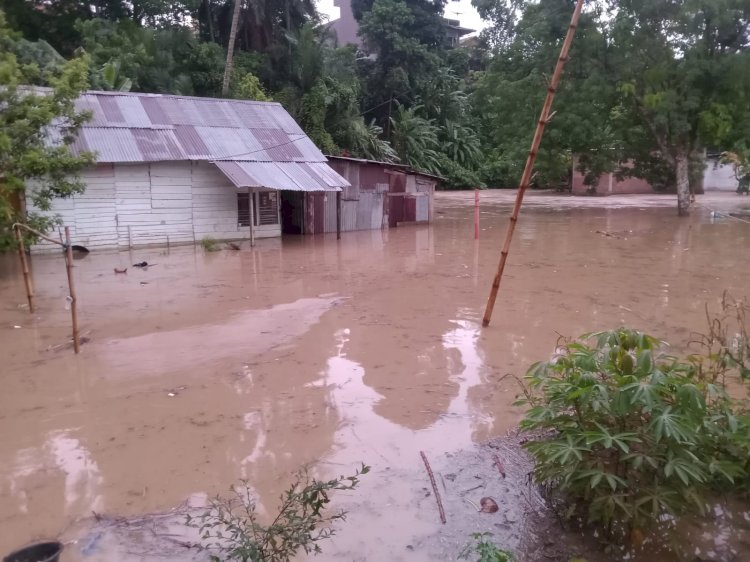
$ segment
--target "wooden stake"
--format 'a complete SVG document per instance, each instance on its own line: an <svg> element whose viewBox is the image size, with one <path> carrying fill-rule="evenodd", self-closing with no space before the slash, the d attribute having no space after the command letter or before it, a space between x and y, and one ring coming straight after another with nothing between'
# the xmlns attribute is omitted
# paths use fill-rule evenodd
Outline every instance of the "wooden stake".
<svg viewBox="0 0 750 562"><path fill-rule="evenodd" d="M474 217L474 236L475 240L479 240L479 190L475 188L475 194Z"/></svg>
<svg viewBox="0 0 750 562"><path fill-rule="evenodd" d="M69 227L65 225L65 259L69 289L71 311L73 338L74 351L77 355L80 350L80 346L77 313L77 302L72 267L73 269L72 243L71 242Z"/></svg>
<svg viewBox="0 0 750 562"><path fill-rule="evenodd" d="M29 309L30 314L34 312L33 293L33 287L28 265L23 238L19 225L14 225L14 230L18 248L26 290Z"/></svg>
<svg viewBox="0 0 750 562"><path fill-rule="evenodd" d="M336 204L337 222L336 226L337 230L337 240L341 240L341 228L342 222L341 217L342 191L336 191Z"/></svg>
<svg viewBox="0 0 750 562"><path fill-rule="evenodd" d="M522 204L525 192L530 183L536 158L546 125L550 119L550 112L557 88L559 84L566 61L567 62L571 46L575 35L583 5L583 0L578 0L551 80L548 89L547 94L536 129L519 187L500 258L483 318L483 326L487 327L490 322L510 247L511 242Z"/></svg>
<svg viewBox="0 0 750 562"><path fill-rule="evenodd" d="M250 237L251 247L255 247L255 241L254 212L254 191L252 188L248 188L249 198L249 207L250 229Z"/></svg>

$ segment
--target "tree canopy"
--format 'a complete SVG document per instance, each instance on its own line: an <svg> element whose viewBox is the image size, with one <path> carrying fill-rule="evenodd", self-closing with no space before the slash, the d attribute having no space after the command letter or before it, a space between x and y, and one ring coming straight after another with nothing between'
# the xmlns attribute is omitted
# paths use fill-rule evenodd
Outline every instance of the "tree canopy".
<svg viewBox="0 0 750 562"><path fill-rule="evenodd" d="M514 187L518 181L550 75L573 10L574 0L472 0L489 27L457 48L449 48L442 14L447 0L351 0L363 46L340 45L310 0L143 0L45 1L9 0L3 4L9 26L18 31L16 57L20 65L35 65L41 74L59 72L71 61L89 61L87 78L93 88L280 101L326 153L402 162L445 177L446 187ZM691 192L700 191L705 151L743 154L750 149L750 71L749 52L750 6L746 0L596 0L587 3L555 105L556 116L547 129L537 163L536 187L555 187L569 183L574 166L594 192L602 172L646 178L655 188L679 192L679 210L685 213ZM237 12L228 90L222 88L235 5ZM39 84L38 76L24 79Z"/></svg>

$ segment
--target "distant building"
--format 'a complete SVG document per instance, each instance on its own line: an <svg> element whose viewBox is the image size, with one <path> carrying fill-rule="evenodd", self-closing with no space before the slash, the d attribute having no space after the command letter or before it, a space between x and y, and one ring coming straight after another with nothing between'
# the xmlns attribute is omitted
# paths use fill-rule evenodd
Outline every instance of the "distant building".
<svg viewBox="0 0 750 562"><path fill-rule="evenodd" d="M446 31L448 46L453 47L459 46L461 38L476 31L469 28L462 27L459 20L443 18L443 21Z"/></svg>
<svg viewBox="0 0 750 562"><path fill-rule="evenodd" d="M351 0L334 0L334 5L340 9L340 17L330 22L330 29L335 33L339 45L345 45L350 44L358 47L362 47L362 39L358 36L359 25L354 16L351 4Z"/></svg>
<svg viewBox="0 0 750 562"><path fill-rule="evenodd" d="M634 177L619 179L612 172L601 175L595 191L597 195L648 194L656 191L650 183L643 179ZM706 167L704 173L704 191L736 191L738 183L735 177L731 166L721 164L717 155L708 155L706 159ZM571 193L578 195L591 194L590 187L584 183L584 175L579 172L574 160L574 170L572 180Z"/></svg>
<svg viewBox="0 0 750 562"><path fill-rule="evenodd" d="M359 30L359 24L354 16L351 4L351 0L334 0L334 5L340 9L340 17L330 22L330 28L335 34L339 45L345 45L349 44L354 45L360 48L364 46L361 38L358 34ZM443 18L443 23L446 30L446 39L448 47L458 47L461 37L474 32L475 30L460 26L459 20Z"/></svg>

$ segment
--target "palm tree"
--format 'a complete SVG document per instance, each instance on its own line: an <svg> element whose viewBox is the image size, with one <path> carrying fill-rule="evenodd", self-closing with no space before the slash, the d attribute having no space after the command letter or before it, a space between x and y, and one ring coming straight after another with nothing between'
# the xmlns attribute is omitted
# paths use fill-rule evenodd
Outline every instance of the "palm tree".
<svg viewBox="0 0 750 562"><path fill-rule="evenodd" d="M236 40L241 4L241 0L235 0L227 51L227 55L223 80L222 91L222 96L227 96L229 93L230 80L232 71L234 48Z"/></svg>

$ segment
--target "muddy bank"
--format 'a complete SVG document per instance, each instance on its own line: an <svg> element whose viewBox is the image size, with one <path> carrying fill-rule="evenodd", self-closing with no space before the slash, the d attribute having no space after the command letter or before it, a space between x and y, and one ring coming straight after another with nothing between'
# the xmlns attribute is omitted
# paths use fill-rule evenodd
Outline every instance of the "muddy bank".
<svg viewBox="0 0 750 562"><path fill-rule="evenodd" d="M685 221L674 216L673 199L629 198L626 208L612 198L531 197L520 221L491 327L480 329L481 316L502 243L513 193L483 193L481 238L473 241L472 194L440 194L436 201L437 220L433 226L349 233L338 243L333 235L260 241L255 249L207 254L193 247L89 255L75 264L82 330L91 337L79 357L55 347L69 339L65 273L58 256L36 256L31 260L39 309L33 316L26 311L23 284L15 256L0 256L0 353L3 357L0 432L0 553L39 537L59 536L96 512L128 517L169 510L191 498L217 494L242 477L253 481L261 506L272 506L299 466L312 463L322 476L346 472L363 461L374 468L352 500L350 519L319 560L435 560L431 552L406 547L443 529L422 488L429 486L419 454L422 449L442 473L441 459L506 433L522 415L512 404L518 388L504 374L521 374L529 364L549 356L559 336L628 325L671 341L679 350L704 323L704 304L717 302L724 290L745 295L750 266L743 249L750 245L750 226L737 220L717 220L701 208ZM144 260L157 266L120 275L112 271ZM736 196L719 198L723 209L747 203ZM597 202L582 208L578 201Z"/></svg>

